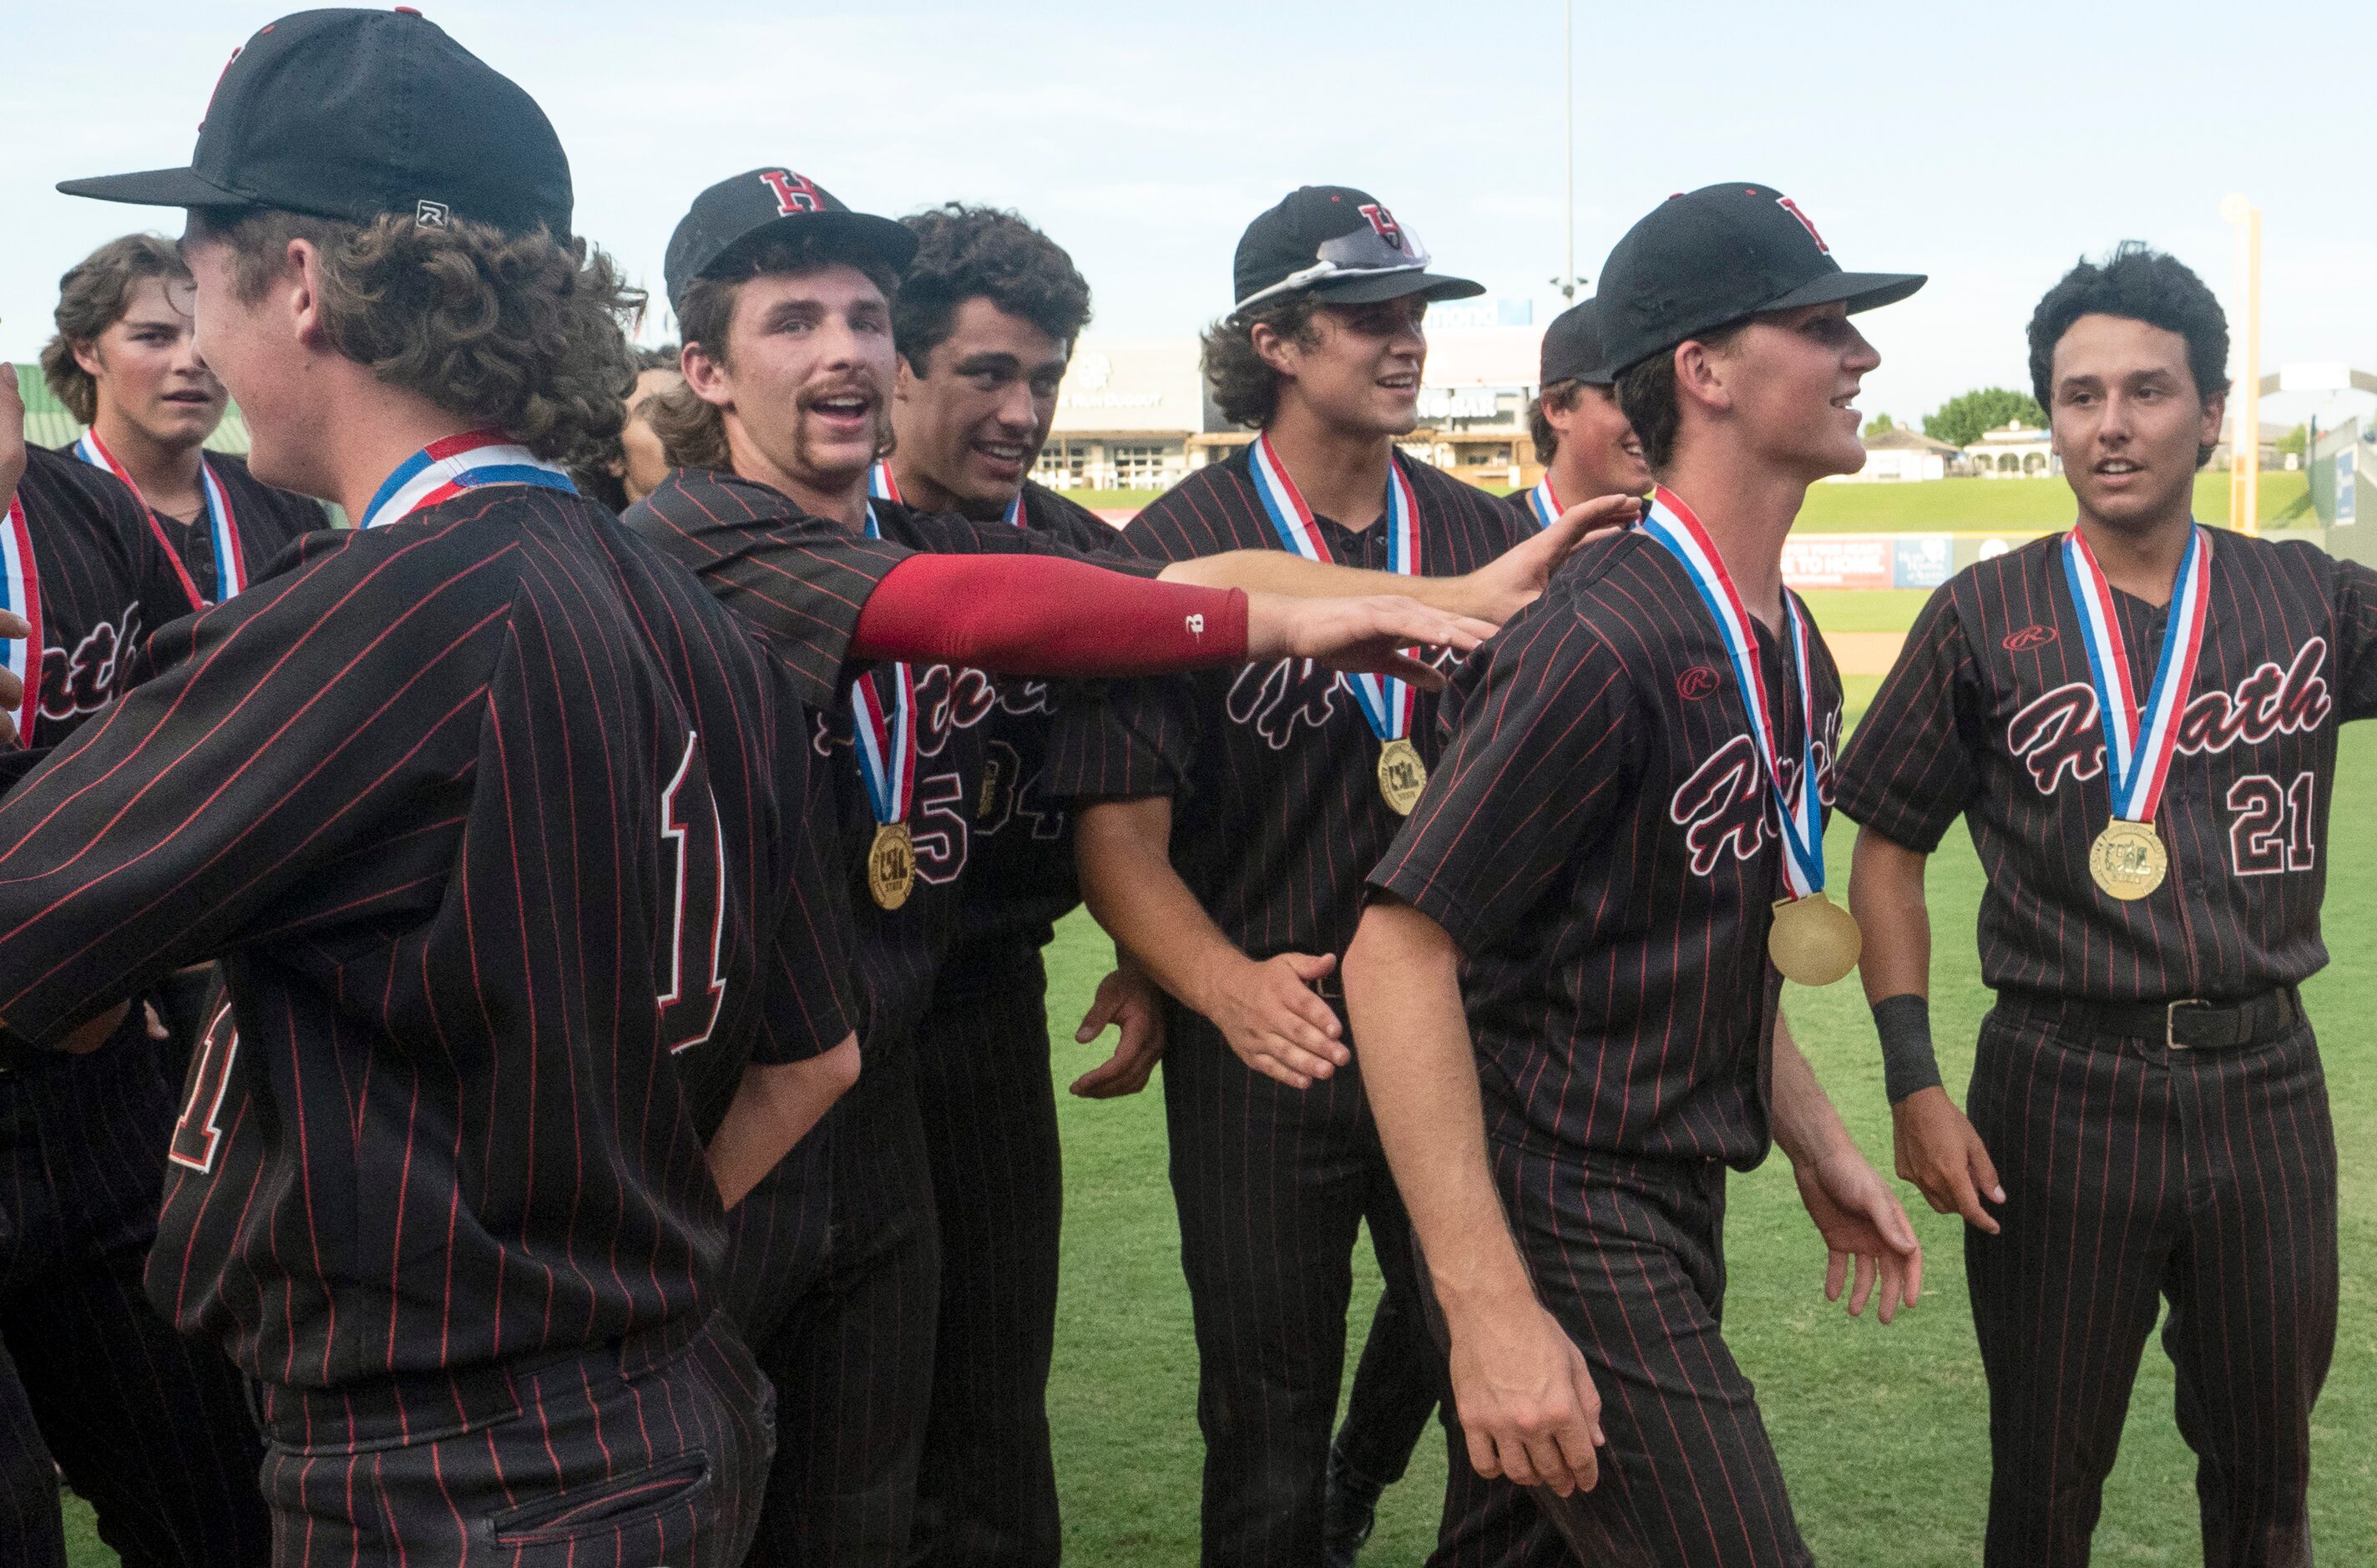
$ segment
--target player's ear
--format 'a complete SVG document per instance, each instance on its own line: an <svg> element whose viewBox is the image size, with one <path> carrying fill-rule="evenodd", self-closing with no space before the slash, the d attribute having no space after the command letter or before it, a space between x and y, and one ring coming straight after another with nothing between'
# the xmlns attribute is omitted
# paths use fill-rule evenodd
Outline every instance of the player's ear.
<svg viewBox="0 0 2377 1568"><path fill-rule="evenodd" d="M103 364L98 350L97 339L72 342L69 346L74 362L82 371L95 379L103 374Z"/></svg>
<svg viewBox="0 0 2377 1568"><path fill-rule="evenodd" d="M2199 451L2206 451L2219 442L2227 407L2227 392L2223 389L2202 399L2203 411L2198 432Z"/></svg>
<svg viewBox="0 0 2377 1568"><path fill-rule="evenodd" d="M322 316L321 255L313 241L294 237L288 242L283 259L284 303L298 342L312 350L328 347Z"/></svg>
<svg viewBox="0 0 2377 1568"><path fill-rule="evenodd" d="M734 401L731 376L723 359L712 355L706 344L688 341L681 350L680 367L687 387L702 401L719 408L732 407Z"/></svg>
<svg viewBox="0 0 2377 1568"><path fill-rule="evenodd" d="M908 401L912 383L919 378L914 369L908 357L903 353L895 356L895 372L893 397L895 401Z"/></svg>
<svg viewBox="0 0 2377 1568"><path fill-rule="evenodd" d="M1689 400L1714 413L1731 409L1733 401L1722 357L1700 340L1689 340L1673 350L1673 369L1677 401L1679 408Z"/></svg>
<svg viewBox="0 0 2377 1568"><path fill-rule="evenodd" d="M1275 372L1284 376L1292 376L1295 372L1296 347L1293 340L1269 322L1257 321L1248 328L1249 342L1258 357Z"/></svg>

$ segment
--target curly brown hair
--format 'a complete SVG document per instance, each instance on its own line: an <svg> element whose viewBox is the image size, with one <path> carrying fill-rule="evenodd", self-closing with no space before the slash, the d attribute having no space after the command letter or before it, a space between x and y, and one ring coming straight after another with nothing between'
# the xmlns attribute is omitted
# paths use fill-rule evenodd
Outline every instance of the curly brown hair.
<svg viewBox="0 0 2377 1568"><path fill-rule="evenodd" d="M848 265L863 272L896 308L900 277L868 253L818 235L793 233L768 236L737 250L727 270L693 279L677 303L677 323L683 342L722 364L731 364L731 325L742 283L761 275L810 273L833 265ZM723 411L700 399L688 385L681 384L654 396L647 404L646 418L662 442L668 461L675 467L731 468L731 458Z"/></svg>
<svg viewBox="0 0 2377 1568"><path fill-rule="evenodd" d="M645 295L624 285L609 258L579 238L556 238L543 230L518 236L468 220L424 225L410 215L384 215L366 224L273 210L245 213L225 221L194 209L193 235L224 243L233 250L234 288L247 303L259 299L282 270L288 244L303 239L321 254L321 317L330 346L388 384L417 393L453 414L501 430L542 458L577 467L595 461L624 423L624 399L637 374L625 329L642 307Z"/></svg>
<svg viewBox="0 0 2377 1568"><path fill-rule="evenodd" d="M89 426L96 419L97 383L75 358L124 316L138 285L147 280L186 281L190 275L172 244L153 233L132 233L107 242L63 275L54 317L56 332L39 355L46 385L79 423Z"/></svg>
<svg viewBox="0 0 2377 1568"><path fill-rule="evenodd" d="M898 353L921 375L932 352L950 337L959 307L971 298L983 297L1003 313L1028 322L1069 351L1091 317L1090 287L1066 251L1014 211L950 202L901 220L921 243L902 281L892 318Z"/></svg>
<svg viewBox="0 0 2377 1568"><path fill-rule="evenodd" d="M1309 350L1320 341L1314 321L1322 303L1309 293L1298 292L1281 296L1251 310L1223 318L1211 325L1202 337L1202 369L1216 406L1231 423L1255 429L1267 425L1276 413L1280 376L1253 348L1250 330L1257 324L1268 324L1279 334Z"/></svg>

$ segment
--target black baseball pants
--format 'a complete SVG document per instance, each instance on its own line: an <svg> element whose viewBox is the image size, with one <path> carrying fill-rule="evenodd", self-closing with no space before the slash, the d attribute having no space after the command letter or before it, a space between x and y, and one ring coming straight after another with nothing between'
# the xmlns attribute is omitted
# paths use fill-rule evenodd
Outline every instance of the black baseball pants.
<svg viewBox="0 0 2377 1568"><path fill-rule="evenodd" d="M2338 1307L2337 1158L2319 1052L2307 1022L2257 1046L2174 1050L2159 1039L2076 1037L2046 1011L2001 1004L1983 1023L1967 1107L2008 1191L1999 1237L1966 1229L1968 1287L1989 1391L1993 1469L1985 1561L1993 1568L2068 1568L2085 1563L2145 1339L2168 1301L2163 1344L2177 1371L2176 1420L2194 1453L2205 1562L2215 1568L2285 1568L2311 1562L2307 1516L2310 1416L2332 1359Z"/></svg>
<svg viewBox="0 0 2377 1568"><path fill-rule="evenodd" d="M1063 1193L1043 965L1038 951L1027 948L995 968L951 966L919 1032L919 1095L938 1225L941 1275L930 1410L925 1435L912 1562L959 1568L1055 1568L1062 1547L1045 1391L1054 1342Z"/></svg>
<svg viewBox="0 0 2377 1568"><path fill-rule="evenodd" d="M1378 1301L1356 1370L1333 1446L1358 1476L1382 1489L1400 1481L1417 1444L1437 1413L1442 1397L1441 1365L1415 1293L1388 1291Z"/></svg>
<svg viewBox="0 0 2377 1568"><path fill-rule="evenodd" d="M1490 1149L1501 1198L1538 1296L1583 1354L1600 1395L1605 1436L1596 1487L1566 1498L1476 1475L1457 1442L1434 1564L1468 1568L1580 1562L1596 1568L1804 1568L1810 1562L1752 1389L1723 1340L1725 1167L1715 1161L1538 1155L1496 1143Z"/></svg>
<svg viewBox="0 0 2377 1568"><path fill-rule="evenodd" d="M925 1138L916 1103L914 1061L896 1048L870 1059L859 1080L812 1132L826 1165L830 1228L822 1259L805 1287L794 1286L773 1329L755 1349L761 1369L778 1391L779 1446L749 1562L753 1568L897 1568L905 1562L914 1521L918 1469L930 1396L939 1288L939 1255Z"/></svg>
<svg viewBox="0 0 2377 1568"><path fill-rule="evenodd" d="M1319 1563L1322 1555L1327 1457L1344 1369L1352 1251L1366 1220L1388 1293L1415 1300L1409 1226L1363 1095L1357 1060L1308 1090L1295 1090L1246 1068L1207 1021L1177 1006L1167 1008L1168 1046L1164 1071L1170 1164L1200 1359L1199 1421L1206 1444L1201 1511L1201 1561L1209 1568Z"/></svg>
<svg viewBox="0 0 2377 1568"><path fill-rule="evenodd" d="M216 1346L183 1337L149 1303L142 1285L177 1098L136 1010L112 1040L90 1055L43 1057L0 1074L0 1343L12 1356L1 1359L0 1476L0 1562L46 1562L58 1528L53 1455L76 1491L94 1506L100 1535L129 1568L238 1568L268 1560L270 1523L256 1482L262 1448L239 1375ZM24 1445L10 1436L30 1421L42 1440Z"/></svg>
<svg viewBox="0 0 2377 1568"><path fill-rule="evenodd" d="M261 1480L274 1514L274 1568L341 1568L434 1564L448 1568L735 1568L755 1524L772 1438L772 1397L741 1340L716 1316L705 1324L673 1325L594 1349L440 1375L322 1391L258 1386L268 1444Z"/></svg>

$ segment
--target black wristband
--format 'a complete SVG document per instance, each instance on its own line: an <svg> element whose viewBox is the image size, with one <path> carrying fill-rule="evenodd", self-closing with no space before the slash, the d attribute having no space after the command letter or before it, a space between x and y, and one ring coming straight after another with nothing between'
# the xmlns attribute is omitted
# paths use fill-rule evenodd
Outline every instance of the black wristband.
<svg viewBox="0 0 2377 1568"><path fill-rule="evenodd" d="M1873 1006L1872 1012L1881 1040L1888 1100L1894 1106L1916 1092L1942 1085L1934 1050L1926 996L1904 992L1885 999Z"/></svg>

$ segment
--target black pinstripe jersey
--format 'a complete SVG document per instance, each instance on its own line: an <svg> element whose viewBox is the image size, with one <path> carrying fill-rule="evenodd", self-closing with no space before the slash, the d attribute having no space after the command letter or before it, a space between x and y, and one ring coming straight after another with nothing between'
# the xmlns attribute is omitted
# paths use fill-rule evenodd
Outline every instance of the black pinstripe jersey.
<svg viewBox="0 0 2377 1568"><path fill-rule="evenodd" d="M1358 917L1363 878L1404 822L1383 800L1376 773L1380 747L1344 679L1308 660L1287 660L1112 685L1102 707L1081 703L1060 717L1051 785L1062 796L1173 796L1172 857L1182 879L1228 939L1256 959L1285 952L1342 952ZM1124 532L1125 544L1149 557L1170 562L1238 549L1284 548L1255 493L1244 451L1190 475L1141 512ZM1417 503L1421 570L1431 576L1475 570L1528 535L1497 497L1398 455ZM1377 523L1356 533L1321 516L1315 520L1337 564L1379 570L1387 565L1387 529ZM1420 692L1409 736L1432 768L1439 744L1436 695Z"/></svg>
<svg viewBox="0 0 2377 1568"><path fill-rule="evenodd" d="M1766 1152L1773 1021L1780 985L1765 952L1774 900L1785 895L1779 817L1718 627L1676 557L1647 535L1630 533L1583 548L1556 576L1547 592L1467 661L1446 704L1450 739L1425 796L1369 880L1439 921L1463 951L1464 995L1493 1136L1549 1154L1593 1152L1720 1158L1747 1168ZM1759 664L1785 769L1796 772L1808 725L1777 637L1759 624ZM1839 676L1810 623L1816 762L1826 796L1841 724Z"/></svg>
<svg viewBox="0 0 2377 1568"><path fill-rule="evenodd" d="M1057 711L1069 694L1079 700L1079 684L1000 676L995 680L996 705L988 722L987 758L973 812L974 856L963 890L961 935L940 978L945 991L1004 983L1053 937L1053 925L1080 903L1067 802L1049 795L1047 768ZM1023 489L1025 526L1089 556L1120 556L1119 530L1057 493L1028 481ZM1101 563L1129 570L1129 557Z"/></svg>
<svg viewBox="0 0 2377 1568"><path fill-rule="evenodd" d="M2100 1000L2240 998L2309 976L2327 961L2318 919L2326 879L2327 819L2339 723L2377 712L2377 574L2303 543L2275 543L2213 529L2205 639L2156 820L2171 865L2161 887L2128 904L2102 895L2088 874L2089 846L2111 818L2103 739L2084 640L2063 571L2061 533L1967 569L1932 595L1844 760L1840 809L1894 842L1928 855L1962 813L1988 875L1977 927L1984 983ZM2166 625L2165 610L2115 591L2124 642L2149 671Z"/></svg>
<svg viewBox="0 0 2377 1568"><path fill-rule="evenodd" d="M129 683L134 654L147 633L188 611L178 576L130 491L113 476L66 455L33 447L18 490L38 574L43 640L39 714L26 745L37 748L55 746L108 706Z"/></svg>
<svg viewBox="0 0 2377 1568"><path fill-rule="evenodd" d="M807 515L777 491L726 472L678 469L625 520L696 571L721 601L747 619L792 666L801 693L817 710L815 743L840 797L843 877L855 920L859 967L868 998L862 1044L877 1062L911 1039L960 925L962 879L970 865L984 792L988 723L997 701L993 682L980 671L939 663L913 667L918 762L909 821L914 844L915 880L909 897L897 911L878 908L866 888L866 866L876 826L854 748L850 680L870 679L888 714L894 696L893 666L854 664L848 648L866 597L899 561L917 553L1021 553L1087 557L1047 533L946 514L923 514L894 501L872 502L882 537L870 540L835 522Z"/></svg>
<svg viewBox="0 0 2377 1568"><path fill-rule="evenodd" d="M804 874L801 752L809 725L771 658L686 574L627 535L605 511L563 493L502 485L468 492L382 529L311 534L244 594L154 636L144 679L9 795L0 819L0 1017L38 1041L190 961L220 957L230 999L194 1054L148 1278L153 1299L185 1331L221 1336L247 1373L271 1382L317 1387L594 1345L711 1308L724 1233L698 1124L747 1059L794 1060L847 1035L830 892Z"/></svg>

